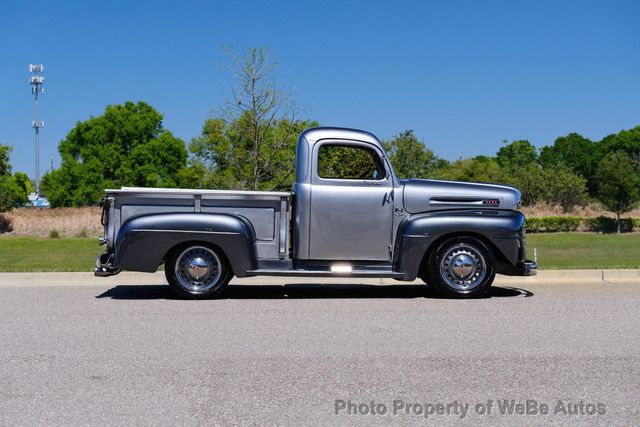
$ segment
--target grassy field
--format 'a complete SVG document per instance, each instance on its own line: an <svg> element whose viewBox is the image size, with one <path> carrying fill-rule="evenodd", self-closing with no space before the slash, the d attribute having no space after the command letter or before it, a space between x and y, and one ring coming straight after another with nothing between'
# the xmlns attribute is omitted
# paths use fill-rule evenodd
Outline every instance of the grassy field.
<svg viewBox="0 0 640 427"><path fill-rule="evenodd" d="M604 235L592 233L547 233L545 234L528 234L527 239L528 257L533 258L533 249L537 248L538 262L541 269L580 269L613 268L640 268L640 232L620 235ZM62 238L58 239L14 236L2 236L0 240L0 272L37 271L80 271L89 272L93 271L96 256L102 251L95 238Z"/></svg>
<svg viewBox="0 0 640 427"><path fill-rule="evenodd" d="M527 258L533 258L533 250L537 248L539 269L587 269L610 268L640 268L640 233L631 233L618 235L612 234L580 233L543 233L541 234L527 234Z"/></svg>
<svg viewBox="0 0 640 427"><path fill-rule="evenodd" d="M0 271L5 272L36 271L77 271L92 272L95 265L95 260L102 250L95 238L62 238L58 239L31 237L24 237L2 236L0 240Z"/></svg>

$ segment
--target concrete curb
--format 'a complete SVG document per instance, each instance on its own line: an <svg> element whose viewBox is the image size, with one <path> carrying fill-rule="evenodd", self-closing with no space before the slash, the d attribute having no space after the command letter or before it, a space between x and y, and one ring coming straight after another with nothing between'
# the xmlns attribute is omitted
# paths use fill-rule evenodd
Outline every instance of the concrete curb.
<svg viewBox="0 0 640 427"><path fill-rule="evenodd" d="M536 275L529 278L521 278L529 281L542 283L546 282L553 283L595 283L599 282L608 283L640 283L640 270L636 269L613 269L609 270L605 269L597 269L593 270L539 270ZM513 280L513 278L508 278L502 275L501 279Z"/></svg>
<svg viewBox="0 0 640 427"><path fill-rule="evenodd" d="M627 282L640 283L640 270L602 270L604 281L614 283L617 282Z"/></svg>
<svg viewBox="0 0 640 427"><path fill-rule="evenodd" d="M101 287L128 284L146 285L151 284L167 284L163 272L150 273L124 272L118 275L104 278L95 276L89 272L31 272L29 273L0 273L0 287L67 286L94 286ZM640 269L618 270L539 270L535 276L526 277L496 276L495 285L544 284L589 284L600 283L604 284L613 283L640 284ZM271 285L279 285L297 283L337 283L382 285L421 284L420 280L413 282L402 282L391 279L385 279L304 277L277 277L259 276L261 277L235 278L230 283L240 285L260 284Z"/></svg>

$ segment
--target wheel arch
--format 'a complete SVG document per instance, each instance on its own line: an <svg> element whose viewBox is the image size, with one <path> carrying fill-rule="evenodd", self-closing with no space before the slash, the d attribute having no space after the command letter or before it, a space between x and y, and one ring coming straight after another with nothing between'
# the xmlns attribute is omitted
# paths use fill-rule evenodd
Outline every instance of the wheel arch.
<svg viewBox="0 0 640 427"><path fill-rule="evenodd" d="M444 241L453 237L467 236L478 239L492 251L496 260L496 269L498 273L511 271L521 258L521 234L524 221L524 215L517 211L494 211L489 213L482 211L441 211L441 212L411 216L400 225L395 251L394 265L396 270L404 273L404 280L415 280L424 268L424 262Z"/></svg>
<svg viewBox="0 0 640 427"><path fill-rule="evenodd" d="M115 245L114 267L126 270L149 272L156 271L158 267L174 249L191 242L199 242L206 245L212 245L219 249L226 258L232 271L239 277L243 277L246 271L255 268L255 257L254 248L255 236L253 227L240 217L226 214L174 213L172 214L158 214L135 217L123 224L118 233Z"/></svg>
<svg viewBox="0 0 640 427"><path fill-rule="evenodd" d="M507 259L500 249L486 236L477 232L472 231L468 232L463 232L458 231L454 232L448 233L442 235L433 241L426 249L424 254L421 259L418 272L418 276L424 275L426 265L429 259L441 246L445 242L450 239L458 237L459 238L465 237L474 238L478 240L486 246L493 254L497 263L508 263Z"/></svg>

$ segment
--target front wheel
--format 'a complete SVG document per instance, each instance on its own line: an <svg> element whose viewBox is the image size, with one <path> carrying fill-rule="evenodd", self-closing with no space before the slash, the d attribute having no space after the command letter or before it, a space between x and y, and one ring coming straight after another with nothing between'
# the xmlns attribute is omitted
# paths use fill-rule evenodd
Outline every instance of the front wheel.
<svg viewBox="0 0 640 427"><path fill-rule="evenodd" d="M170 286L180 296L199 299L210 298L219 296L230 280L233 275L227 259L219 249L199 244L181 246L172 252L165 262L165 275Z"/></svg>
<svg viewBox="0 0 640 427"><path fill-rule="evenodd" d="M432 252L427 261L426 271L422 279L437 290L443 296L459 298L472 298L484 294L492 284L495 277L495 257L492 251L479 239L461 236L448 239Z"/></svg>

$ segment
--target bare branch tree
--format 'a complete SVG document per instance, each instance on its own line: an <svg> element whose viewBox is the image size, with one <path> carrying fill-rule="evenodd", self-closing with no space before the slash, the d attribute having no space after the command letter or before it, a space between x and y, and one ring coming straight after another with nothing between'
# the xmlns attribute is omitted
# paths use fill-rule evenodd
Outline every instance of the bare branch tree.
<svg viewBox="0 0 640 427"><path fill-rule="evenodd" d="M275 79L278 58L266 48L253 48L239 55L231 48L225 48L227 61L222 65L236 82L222 97L223 103L221 109L205 122L201 136L192 139L190 149L194 156L194 161L204 165L203 186L213 188L263 190L285 190L292 184L295 168L295 147L298 134L306 128L318 125L315 121L299 120L300 111L295 102L292 92L284 90Z"/></svg>
<svg viewBox="0 0 640 427"><path fill-rule="evenodd" d="M231 62L223 65L237 81L237 85L231 91L230 97L224 97L224 114L226 123L237 122L241 123L241 133L249 137L251 144L251 175L249 179L250 189L257 190L265 177L274 175L276 171L272 167L272 161L276 151L284 147L284 143L280 141L275 141L270 136L273 127L278 123L290 123L292 128L295 123L296 113L296 107L291 95L279 87L273 75L277 65L277 57L270 52L268 48L252 48L242 55L237 55L231 47L224 50ZM285 132L285 139L290 138L290 132Z"/></svg>

